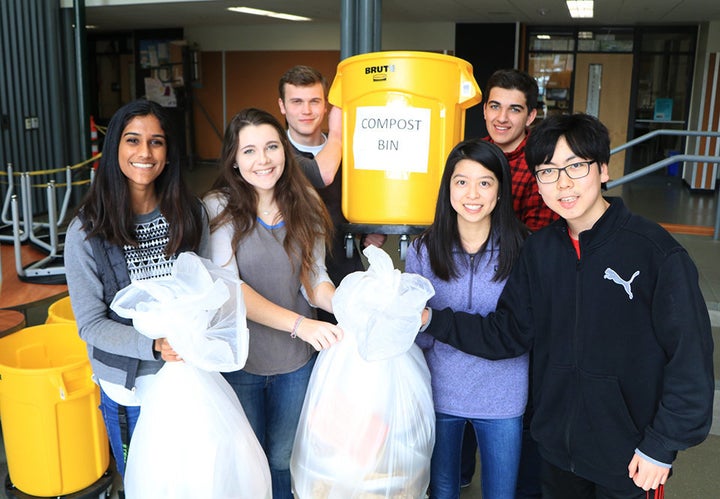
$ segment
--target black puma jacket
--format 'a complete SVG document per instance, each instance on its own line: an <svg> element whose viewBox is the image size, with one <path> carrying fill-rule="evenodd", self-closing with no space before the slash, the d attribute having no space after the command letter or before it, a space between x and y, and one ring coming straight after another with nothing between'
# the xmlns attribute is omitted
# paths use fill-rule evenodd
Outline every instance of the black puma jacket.
<svg viewBox="0 0 720 499"><path fill-rule="evenodd" d="M499 300L496 312L486 317L435 310L426 332L460 350L492 359L512 357L533 348L533 401L535 410L530 428L544 460L598 484L618 488L634 487L626 469L636 448L658 462L672 464L678 451L702 442L710 430L714 389L711 327L706 304L699 288L697 270L686 250L660 226L628 211L620 198L607 198L611 205L593 228L580 234L581 256L579 260L568 235L565 220L558 221L530 236Z"/></svg>

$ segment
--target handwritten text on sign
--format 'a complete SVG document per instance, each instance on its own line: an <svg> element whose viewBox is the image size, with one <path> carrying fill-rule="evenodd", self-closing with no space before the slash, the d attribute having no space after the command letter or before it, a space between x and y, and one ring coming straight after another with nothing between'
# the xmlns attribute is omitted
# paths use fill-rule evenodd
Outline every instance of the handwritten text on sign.
<svg viewBox="0 0 720 499"><path fill-rule="evenodd" d="M401 175L410 172L427 173L430 141L430 128L431 110L426 108L369 106L357 108L353 140L354 169L367 170L383 170L392 177L394 173Z"/></svg>

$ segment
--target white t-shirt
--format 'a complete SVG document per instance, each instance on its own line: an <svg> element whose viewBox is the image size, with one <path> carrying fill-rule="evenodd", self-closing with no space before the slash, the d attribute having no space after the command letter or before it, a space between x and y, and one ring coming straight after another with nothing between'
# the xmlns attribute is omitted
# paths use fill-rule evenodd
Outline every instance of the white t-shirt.
<svg viewBox="0 0 720 499"><path fill-rule="evenodd" d="M300 151L307 153L312 153L314 157L322 150L327 142L327 136L324 134L322 134L323 139L323 143L317 146L309 146L300 144L293 140L290 134L289 129L287 133L288 134L288 138L291 144Z"/></svg>

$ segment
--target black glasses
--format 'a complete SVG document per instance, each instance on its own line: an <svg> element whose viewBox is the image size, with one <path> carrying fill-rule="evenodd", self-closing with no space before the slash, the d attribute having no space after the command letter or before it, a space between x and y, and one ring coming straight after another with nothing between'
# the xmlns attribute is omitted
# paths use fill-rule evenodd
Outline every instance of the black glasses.
<svg viewBox="0 0 720 499"><path fill-rule="evenodd" d="M588 161L573 163L561 168L544 168L535 171L535 175L538 181L545 184L553 183L559 181L560 173L563 170L570 179L577 179L585 177L589 174L591 164L595 163L594 159L593 161Z"/></svg>

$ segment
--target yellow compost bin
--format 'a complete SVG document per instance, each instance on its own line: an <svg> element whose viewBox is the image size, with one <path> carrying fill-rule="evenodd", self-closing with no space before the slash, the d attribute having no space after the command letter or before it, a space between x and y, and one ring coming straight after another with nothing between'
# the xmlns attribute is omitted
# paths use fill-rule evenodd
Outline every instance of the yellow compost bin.
<svg viewBox="0 0 720 499"><path fill-rule="evenodd" d="M471 63L452 56L423 52L389 51L363 54L347 58L340 62L329 93L329 102L342 108L343 122L342 211L350 223L372 224L429 225L433 219L436 199L445 161L450 151L464 136L465 110L481 101L481 92L474 78Z"/></svg>
<svg viewBox="0 0 720 499"><path fill-rule="evenodd" d="M75 324L75 319L71 304L70 297L67 296L52 303L48 309L48 316L45 322L48 323L71 323Z"/></svg>
<svg viewBox="0 0 720 499"><path fill-rule="evenodd" d="M109 466L109 443L99 407L99 389L91 379L91 369L85 345L78 335L75 323L57 323L29 327L0 339L0 418L10 480L19 491L35 496L62 496L82 490L100 479Z"/></svg>

